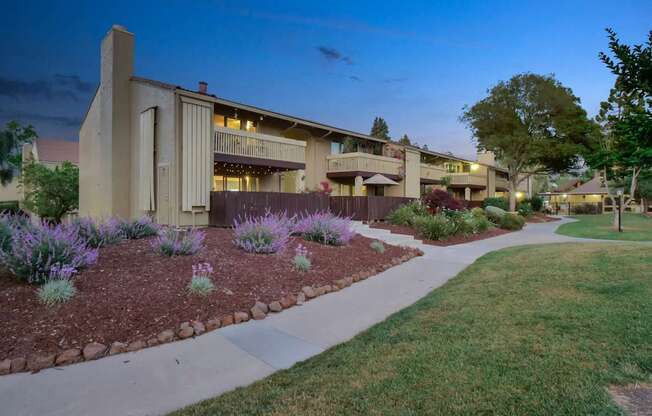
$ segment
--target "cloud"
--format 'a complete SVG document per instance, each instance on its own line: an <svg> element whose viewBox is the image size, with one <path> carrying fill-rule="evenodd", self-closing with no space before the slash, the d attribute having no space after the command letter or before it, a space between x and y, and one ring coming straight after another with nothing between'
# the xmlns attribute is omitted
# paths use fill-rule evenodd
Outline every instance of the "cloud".
<svg viewBox="0 0 652 416"><path fill-rule="evenodd" d="M64 116L55 116L43 114L17 111L6 111L0 110L0 117L9 120L16 120L24 123L27 122L43 122L55 124L66 127L76 127L80 126L82 121L80 117Z"/></svg>
<svg viewBox="0 0 652 416"><path fill-rule="evenodd" d="M341 52L334 48L325 46L317 46L316 48L326 60L331 61L338 62L336 61L347 63L345 64L351 65L353 62L350 57L343 55Z"/></svg>
<svg viewBox="0 0 652 416"><path fill-rule="evenodd" d="M17 100L24 98L43 98L48 100L63 99L71 100L76 102L80 100L80 95L85 95L91 93L94 86L90 83L82 81L78 75L65 75L57 74L50 80L38 80L26 81L15 79L0 77L0 96L7 96Z"/></svg>

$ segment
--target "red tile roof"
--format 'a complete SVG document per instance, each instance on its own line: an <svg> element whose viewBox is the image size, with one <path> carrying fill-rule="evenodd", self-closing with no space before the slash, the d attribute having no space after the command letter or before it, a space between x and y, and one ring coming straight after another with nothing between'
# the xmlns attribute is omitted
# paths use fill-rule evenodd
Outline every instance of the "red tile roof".
<svg viewBox="0 0 652 416"><path fill-rule="evenodd" d="M39 162L46 162L59 163L65 161L69 161L75 164L79 164L79 143L76 141L72 141L56 139L46 139L40 138L35 140L35 145L38 156Z"/></svg>

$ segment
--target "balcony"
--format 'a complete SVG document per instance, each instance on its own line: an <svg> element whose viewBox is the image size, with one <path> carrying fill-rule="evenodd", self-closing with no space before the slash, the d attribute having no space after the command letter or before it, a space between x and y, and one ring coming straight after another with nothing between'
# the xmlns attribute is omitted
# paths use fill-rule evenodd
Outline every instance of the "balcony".
<svg viewBox="0 0 652 416"><path fill-rule="evenodd" d="M289 168L300 169L305 168L306 154L306 142L269 135L219 127L215 127L214 150L217 160L235 163L253 163L257 161L266 162L272 161L279 162ZM218 155L225 155L228 157L218 157ZM280 164L273 162L271 165Z"/></svg>
<svg viewBox="0 0 652 416"><path fill-rule="evenodd" d="M468 187L474 189L482 189L486 188L487 182L487 177L483 175L474 174L468 173L451 173L449 175L451 179L450 186L459 188L464 187L464 188Z"/></svg>
<svg viewBox="0 0 652 416"><path fill-rule="evenodd" d="M425 163L422 162L420 166L420 178L423 183L437 183L442 180L442 178L450 175L444 167L442 167Z"/></svg>
<svg viewBox="0 0 652 416"><path fill-rule="evenodd" d="M400 179L403 175L403 161L393 158L358 152L337 154L327 156L328 170L328 177L364 176L369 176L379 173L384 175L392 179Z"/></svg>
<svg viewBox="0 0 652 416"><path fill-rule="evenodd" d="M495 183L496 190L501 191L508 191L509 189L509 183L507 179L503 178L497 176L496 179L496 185Z"/></svg>

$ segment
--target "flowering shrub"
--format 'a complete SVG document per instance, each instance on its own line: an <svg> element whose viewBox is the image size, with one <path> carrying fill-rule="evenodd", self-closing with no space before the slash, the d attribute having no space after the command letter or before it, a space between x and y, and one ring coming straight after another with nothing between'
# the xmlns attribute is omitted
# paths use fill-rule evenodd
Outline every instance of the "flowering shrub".
<svg viewBox="0 0 652 416"><path fill-rule="evenodd" d="M234 244L248 252L253 253L273 253L277 252L285 247L290 236L293 226L293 221L284 214L275 214L267 213L266 215L254 218L249 218L242 222L234 221Z"/></svg>
<svg viewBox="0 0 652 416"><path fill-rule="evenodd" d="M188 290L193 294L204 296L208 294L214 290L214 285L211 279L211 276L213 272L212 266L208 263L201 263L192 266L193 274L190 282L188 285Z"/></svg>
<svg viewBox="0 0 652 416"><path fill-rule="evenodd" d="M311 262L309 258L310 254L307 249L307 248L300 244L295 248L295 255L293 259L293 263L295 268L299 271L304 272L310 270L311 266Z"/></svg>
<svg viewBox="0 0 652 416"><path fill-rule="evenodd" d="M106 221L97 223L93 220L89 218L78 218L73 221L72 226L76 228L77 232L86 242L88 246L98 248L107 245L115 244L123 240L124 236L121 226L121 222L113 218Z"/></svg>
<svg viewBox="0 0 652 416"><path fill-rule="evenodd" d="M119 228L126 239L138 239L150 236L156 236L159 232L159 226L148 216L143 216L136 220L121 220L119 223Z"/></svg>
<svg viewBox="0 0 652 416"><path fill-rule="evenodd" d="M13 235L13 228L10 220L10 216L3 213L0 217L0 251L4 252L8 251L11 247Z"/></svg>
<svg viewBox="0 0 652 416"><path fill-rule="evenodd" d="M422 197L423 204L427 206L431 213L437 213L444 209L458 211L464 209L464 203L454 198L446 191L439 189L433 189Z"/></svg>
<svg viewBox="0 0 652 416"><path fill-rule="evenodd" d="M303 235L303 238L309 241L313 241L329 245L346 245L356 233L352 232L350 219L339 217L327 212L322 212L308 215L300 219L294 227L294 232Z"/></svg>
<svg viewBox="0 0 652 416"><path fill-rule="evenodd" d="M41 225L18 228L14 228L12 245L9 250L0 252L0 258L10 271L20 278L32 283L40 283L48 280L53 267L70 267L76 270L87 266L96 262L98 253L96 249L89 248L83 238L78 235L75 228L62 225L53 226L43 223Z"/></svg>
<svg viewBox="0 0 652 416"><path fill-rule="evenodd" d="M195 229L183 230L172 228L165 228L152 243L152 246L158 253L169 256L180 255L191 255L196 253L203 248L203 244L205 237L205 233Z"/></svg>

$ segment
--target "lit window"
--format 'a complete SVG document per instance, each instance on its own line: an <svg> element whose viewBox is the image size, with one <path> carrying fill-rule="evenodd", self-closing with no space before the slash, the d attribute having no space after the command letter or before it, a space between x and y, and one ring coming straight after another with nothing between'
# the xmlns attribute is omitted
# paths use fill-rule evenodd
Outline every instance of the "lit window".
<svg viewBox="0 0 652 416"><path fill-rule="evenodd" d="M248 120L245 123L245 130L249 132L256 132L256 126L255 122Z"/></svg>
<svg viewBox="0 0 652 416"><path fill-rule="evenodd" d="M223 176L219 175L215 175L213 179L213 190L216 191L223 191L224 189L224 185Z"/></svg>
<svg viewBox="0 0 652 416"><path fill-rule="evenodd" d="M341 154L342 152L342 144L338 142L331 142L331 154Z"/></svg>
<svg viewBox="0 0 652 416"><path fill-rule="evenodd" d="M226 180L226 190L229 191L240 191L240 178L236 177L227 177Z"/></svg>
<svg viewBox="0 0 652 416"><path fill-rule="evenodd" d="M237 119L227 118L226 121L226 126L227 128L240 130L241 128L241 120Z"/></svg>
<svg viewBox="0 0 652 416"><path fill-rule="evenodd" d="M217 114L215 114L214 117L214 125L217 127L224 127L225 125L225 117L221 115Z"/></svg>

